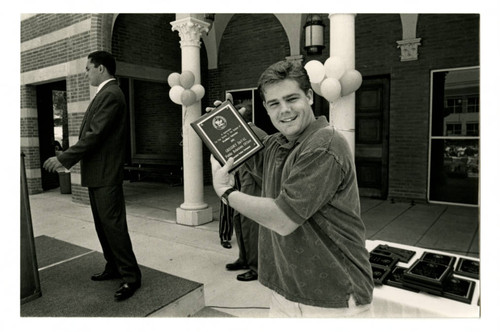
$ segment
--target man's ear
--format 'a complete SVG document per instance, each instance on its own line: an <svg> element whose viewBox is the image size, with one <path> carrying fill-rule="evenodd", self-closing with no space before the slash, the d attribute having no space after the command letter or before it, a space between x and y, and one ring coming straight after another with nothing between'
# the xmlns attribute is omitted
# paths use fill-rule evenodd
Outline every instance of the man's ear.
<svg viewBox="0 0 500 332"><path fill-rule="evenodd" d="M309 105L311 105L312 106L314 102L314 97L313 99L314 94L312 89L310 88L309 88L307 93L306 95L309 101Z"/></svg>

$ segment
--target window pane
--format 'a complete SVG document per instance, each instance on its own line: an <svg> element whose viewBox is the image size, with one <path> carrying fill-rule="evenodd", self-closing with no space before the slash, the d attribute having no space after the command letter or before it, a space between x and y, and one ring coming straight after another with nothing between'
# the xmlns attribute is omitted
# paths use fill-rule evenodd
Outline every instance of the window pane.
<svg viewBox="0 0 500 332"><path fill-rule="evenodd" d="M466 130L468 124L479 123L479 69L473 69L451 70L447 71L435 72L432 75L433 84L432 99L432 136L479 136L479 128L475 131Z"/></svg>
<svg viewBox="0 0 500 332"><path fill-rule="evenodd" d="M436 201L460 203L478 205L479 163L479 139L455 140L433 139L431 149L431 171L429 200Z"/></svg>

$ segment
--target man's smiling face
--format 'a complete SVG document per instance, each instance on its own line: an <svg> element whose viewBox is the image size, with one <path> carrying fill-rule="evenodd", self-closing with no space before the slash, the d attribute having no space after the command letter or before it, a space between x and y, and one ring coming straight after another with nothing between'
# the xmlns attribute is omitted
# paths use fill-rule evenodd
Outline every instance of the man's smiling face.
<svg viewBox="0 0 500 332"><path fill-rule="evenodd" d="M301 89L296 81L291 79L287 79L266 86L263 91L265 97L264 106L274 126L290 141L297 139L300 135L314 120L314 114L311 106L313 103L313 93L311 89L306 93Z"/></svg>

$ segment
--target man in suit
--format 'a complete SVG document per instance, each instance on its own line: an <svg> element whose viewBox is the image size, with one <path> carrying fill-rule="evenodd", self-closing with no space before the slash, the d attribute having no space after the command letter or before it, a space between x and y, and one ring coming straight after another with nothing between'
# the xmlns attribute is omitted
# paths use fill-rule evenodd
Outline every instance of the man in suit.
<svg viewBox="0 0 500 332"><path fill-rule="evenodd" d="M237 275L237 280L242 281L250 281L258 279L258 248L259 224L235 210L233 210L233 218L234 228L239 249L239 254L238 259L233 263L226 264L226 269L230 271L248 269L249 271ZM251 195L260 196L261 192L261 182L254 178L251 171L245 163L239 167L235 173L235 180L237 184L237 188L242 192ZM252 122L252 104L250 100L241 104L235 106L258 138L262 140L268 134Z"/></svg>
<svg viewBox="0 0 500 332"><path fill-rule="evenodd" d="M88 188L91 208L97 233L106 261L106 265L103 272L94 275L90 278L95 281L100 281L121 278L123 281L115 294L115 300L120 301L131 297L141 285L141 273L133 251L132 244L128 233L125 203L122 186L123 178L123 164L125 156L126 128L127 115L125 98L115 78L116 64L114 57L110 53L103 51L99 51L89 54L87 62L85 75L89 80L90 85L98 87L96 94L88 107L81 125L78 142L62 153L46 160L43 166L46 170L54 172L64 168L69 169L80 160L81 180L81 185Z"/></svg>

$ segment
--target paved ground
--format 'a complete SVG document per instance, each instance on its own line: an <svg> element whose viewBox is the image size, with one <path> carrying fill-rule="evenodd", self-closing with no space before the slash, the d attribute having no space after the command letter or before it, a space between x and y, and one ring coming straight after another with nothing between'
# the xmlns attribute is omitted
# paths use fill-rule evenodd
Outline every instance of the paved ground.
<svg viewBox="0 0 500 332"><path fill-rule="evenodd" d="M219 245L218 226L219 202L211 187L205 187L205 201L213 207L214 222L195 227L179 225L175 223L175 209L184 201L182 187L171 187L164 184L145 182L126 182L124 186L126 199L129 228L137 258L141 265L149 267L204 284L206 309L198 315L203 317L228 315L252 318L267 317L268 310L269 292L256 281L245 283L236 280L236 275L240 272L229 272L224 269L225 264L234 261L238 254L236 242L233 238L233 249L224 249ZM367 239L382 240L455 253L475 257L479 256L478 208L444 205L416 204L368 199L362 199L362 215L366 225ZM95 232L89 206L72 202L71 195L60 194L59 188L30 196L31 211L35 236L46 235L94 250L101 251Z"/></svg>

